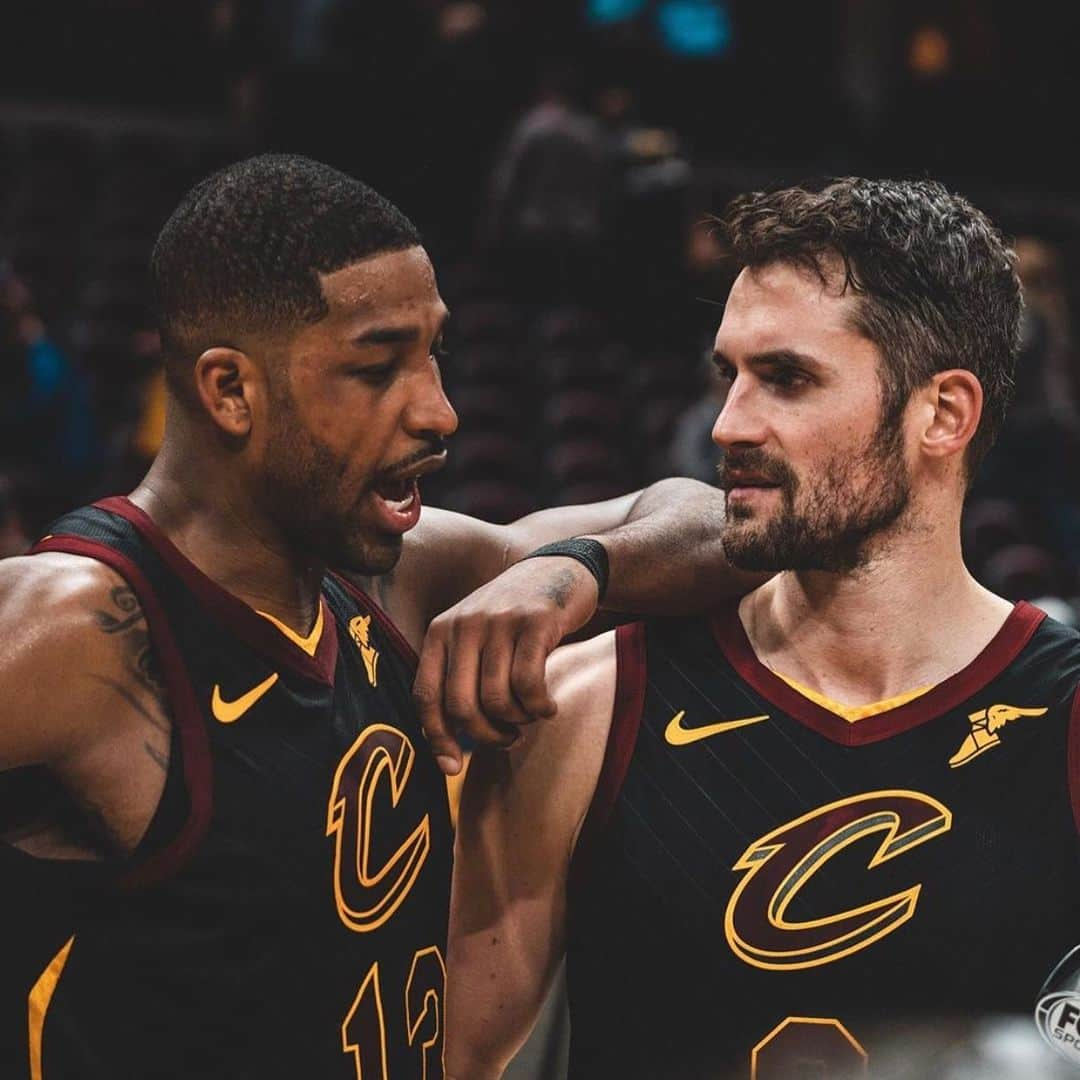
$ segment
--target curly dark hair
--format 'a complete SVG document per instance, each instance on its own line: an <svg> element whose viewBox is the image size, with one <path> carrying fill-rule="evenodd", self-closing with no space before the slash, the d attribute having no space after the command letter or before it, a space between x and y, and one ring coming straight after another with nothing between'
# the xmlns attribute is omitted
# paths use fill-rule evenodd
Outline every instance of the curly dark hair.
<svg viewBox="0 0 1080 1080"><path fill-rule="evenodd" d="M984 413L966 454L968 480L994 442L1012 395L1023 299L1014 256L1000 232L981 211L937 182L874 180L850 177L832 180L818 191L800 187L742 195L730 203L722 223L735 260L746 268L782 261L810 269L825 282L834 278L837 257L842 261L845 287L860 298L854 325L882 352L883 424L896 426L914 390L940 371L961 367L977 375L984 392Z"/></svg>
<svg viewBox="0 0 1080 1080"><path fill-rule="evenodd" d="M235 163L202 180L184 198L159 233L151 258L151 278L170 386L184 394L195 359L209 346L230 344L245 333L267 333L298 324L316 322L329 312L317 278L375 254L406 249L422 243L417 229L392 203L358 180L318 162L297 155L264 154Z"/></svg>

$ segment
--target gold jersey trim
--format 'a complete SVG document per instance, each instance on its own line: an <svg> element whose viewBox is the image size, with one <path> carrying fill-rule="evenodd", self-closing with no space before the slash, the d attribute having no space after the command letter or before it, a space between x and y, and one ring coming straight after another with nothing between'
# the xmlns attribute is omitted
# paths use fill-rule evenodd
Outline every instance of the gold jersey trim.
<svg viewBox="0 0 1080 1080"><path fill-rule="evenodd" d="M774 670L774 674L802 696L851 723L892 710L908 703L924 695L934 688L934 683L876 702L859 706L846 705L803 685L783 674Z"/></svg>
<svg viewBox="0 0 1080 1080"><path fill-rule="evenodd" d="M64 969L74 941L73 935L52 959L30 990L28 1001L30 1080L42 1080L42 1052L44 1021L57 985Z"/></svg>
<svg viewBox="0 0 1080 1080"><path fill-rule="evenodd" d="M321 639L324 623L323 605L320 599L315 623L308 635L302 636L272 615L263 611L256 612L271 623L289 640L296 645L308 655L314 657Z"/></svg>

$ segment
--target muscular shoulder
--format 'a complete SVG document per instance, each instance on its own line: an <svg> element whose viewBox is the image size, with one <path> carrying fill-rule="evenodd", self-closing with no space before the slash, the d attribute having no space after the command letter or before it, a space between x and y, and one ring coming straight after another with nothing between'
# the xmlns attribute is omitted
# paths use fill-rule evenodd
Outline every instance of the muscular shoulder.
<svg viewBox="0 0 1080 1080"><path fill-rule="evenodd" d="M592 638L556 649L548 660L547 671L550 688L559 711L549 724L537 725L538 734L547 741L573 744L578 747L606 742L613 709L617 671L616 662L615 631L609 631Z"/></svg>
<svg viewBox="0 0 1080 1080"><path fill-rule="evenodd" d="M548 660L549 685L559 710L556 715L522 729L520 738L508 751L486 751L475 760L470 771L463 810L511 824L506 843L513 843L518 829L527 830L537 857L548 863L567 864L582 823L593 796L606 749L614 701L616 677L615 633L607 633L556 650Z"/></svg>
<svg viewBox="0 0 1080 1080"><path fill-rule="evenodd" d="M0 664L8 664L30 654L40 658L54 654L57 647L79 643L85 647L91 645L93 632L100 634L110 618L118 618L137 605L134 595L122 578L107 566L89 558L61 553L44 553L37 555L12 558L0 561L0 615L7 631L0 649ZM69 662L79 657L68 656Z"/></svg>
<svg viewBox="0 0 1080 1080"><path fill-rule="evenodd" d="M125 655L136 643L147 650L148 636L136 596L123 579L109 568L91 559L58 552L0 560L0 618L5 629L0 648L0 767L54 760L67 754L93 723L95 700L102 680L117 676L125 667Z"/></svg>

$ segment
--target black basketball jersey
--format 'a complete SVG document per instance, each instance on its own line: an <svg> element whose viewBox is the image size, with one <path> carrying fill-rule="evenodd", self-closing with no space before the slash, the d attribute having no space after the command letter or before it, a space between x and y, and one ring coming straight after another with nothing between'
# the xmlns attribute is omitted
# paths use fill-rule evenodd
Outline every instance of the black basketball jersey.
<svg viewBox="0 0 1080 1080"><path fill-rule="evenodd" d="M139 597L167 689L174 730L165 791L146 837L117 882L74 890L66 899L70 926L57 928L55 903L41 909L50 926L5 926L2 930L61 946L40 958L39 973L22 998L30 1031L29 1058L33 1080L109 1080L287 1078L291 1080L435 1080L442 1077L444 980L452 845L445 784L425 745L409 698L416 657L386 617L362 592L330 573L323 579L318 644L292 639L202 574L127 499L110 499L62 518L36 550L89 555L116 569ZM64 868L7 849L3 866L7 882L36 883ZM23 885L49 899L57 891L48 883ZM26 1076L26 1053L13 1076Z"/></svg>
<svg viewBox="0 0 1080 1080"><path fill-rule="evenodd" d="M710 618L654 620L617 631L618 681L614 721L596 795L575 854L569 890L568 980L571 1011L571 1077L826 1079L873 1075L874 1035L898 1021L1032 1011L1038 989L1057 961L1080 939L1080 876L1076 817L1080 801L1080 745L1070 728L1080 668L1080 635L1021 603L974 663L913 701L852 723L804 697L756 659L734 608Z"/></svg>

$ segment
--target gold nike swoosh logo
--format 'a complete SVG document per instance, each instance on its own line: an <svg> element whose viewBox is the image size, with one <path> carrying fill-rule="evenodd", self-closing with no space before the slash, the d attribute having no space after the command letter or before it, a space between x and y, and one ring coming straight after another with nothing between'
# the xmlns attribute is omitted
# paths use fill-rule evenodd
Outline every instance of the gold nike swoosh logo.
<svg viewBox="0 0 1080 1080"><path fill-rule="evenodd" d="M278 680L279 675L275 672L265 680L238 698L232 701L226 701L221 697L220 685L214 684L211 706L215 719L224 724L234 723L265 695Z"/></svg>
<svg viewBox="0 0 1080 1080"><path fill-rule="evenodd" d="M695 728L686 728L681 724L686 711L679 711L669 723L665 731L665 740L673 746L684 746L709 737L768 720L770 715L764 715L729 721L723 721Z"/></svg>

